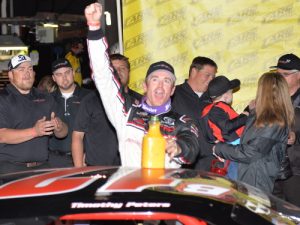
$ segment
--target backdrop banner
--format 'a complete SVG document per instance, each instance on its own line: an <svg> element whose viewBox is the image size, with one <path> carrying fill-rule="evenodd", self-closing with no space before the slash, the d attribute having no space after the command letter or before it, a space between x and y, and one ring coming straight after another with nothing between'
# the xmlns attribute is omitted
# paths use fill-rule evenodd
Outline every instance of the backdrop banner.
<svg viewBox="0 0 300 225"><path fill-rule="evenodd" d="M234 94L234 107L237 111L241 112L251 99L255 97L257 82L258 78L265 72L269 71L270 66L276 65L278 59L282 54L291 53L298 55L300 47L300 21L299 17L300 7L300 1L294 0L254 0L250 1L228 0L134 0L123 0L124 54L130 59L131 67L131 74L130 87L142 93L142 83L149 65L153 62L163 60L168 62L174 66L178 85L188 78L188 72L192 59L197 56L205 56L214 60L218 65L218 75L225 75L230 79L239 78L242 84L240 90Z"/></svg>

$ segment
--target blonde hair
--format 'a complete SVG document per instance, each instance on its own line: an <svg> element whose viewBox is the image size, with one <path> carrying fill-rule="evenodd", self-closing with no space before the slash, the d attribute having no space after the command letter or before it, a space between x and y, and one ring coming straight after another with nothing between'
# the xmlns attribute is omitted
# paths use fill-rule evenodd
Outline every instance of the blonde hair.
<svg viewBox="0 0 300 225"><path fill-rule="evenodd" d="M261 76L258 82L258 86L256 98L256 120L255 125L258 127L262 127L268 125L270 126L275 124L282 127L286 126L291 127L294 122L294 110L289 93L288 85L286 81L283 76L278 73L274 72L267 72Z"/></svg>

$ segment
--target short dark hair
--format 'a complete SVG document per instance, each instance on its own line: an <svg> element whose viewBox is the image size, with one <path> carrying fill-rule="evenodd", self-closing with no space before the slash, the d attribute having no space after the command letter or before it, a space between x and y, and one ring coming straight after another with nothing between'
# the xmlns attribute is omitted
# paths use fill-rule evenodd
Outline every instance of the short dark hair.
<svg viewBox="0 0 300 225"><path fill-rule="evenodd" d="M75 47L75 48L79 45L77 44L82 44L83 46L84 41L80 38L72 38L70 41L70 45L71 47Z"/></svg>
<svg viewBox="0 0 300 225"><path fill-rule="evenodd" d="M205 57L204 57L199 56L194 58L191 65L190 64L189 74L190 76L191 70L194 68L198 68L196 69L201 70L205 65L209 65L215 67L216 69L218 68L217 65L212 59Z"/></svg>
<svg viewBox="0 0 300 225"><path fill-rule="evenodd" d="M111 62L113 60L120 60L125 62L127 66L128 70L130 70L130 67L129 58L121 54L117 53L113 54L111 54L110 57Z"/></svg>

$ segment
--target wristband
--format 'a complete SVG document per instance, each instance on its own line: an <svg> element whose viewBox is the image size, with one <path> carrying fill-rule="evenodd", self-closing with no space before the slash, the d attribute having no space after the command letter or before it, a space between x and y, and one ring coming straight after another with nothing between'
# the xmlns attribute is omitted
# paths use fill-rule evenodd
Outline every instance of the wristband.
<svg viewBox="0 0 300 225"><path fill-rule="evenodd" d="M100 22L87 22L88 27L89 26L92 26L97 27L95 26L100 26Z"/></svg>

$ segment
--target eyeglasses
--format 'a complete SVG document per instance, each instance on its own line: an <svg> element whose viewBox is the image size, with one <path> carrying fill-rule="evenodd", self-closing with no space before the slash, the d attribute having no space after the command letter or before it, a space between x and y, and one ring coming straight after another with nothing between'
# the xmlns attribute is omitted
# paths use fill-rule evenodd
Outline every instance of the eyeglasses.
<svg viewBox="0 0 300 225"><path fill-rule="evenodd" d="M285 73L287 72L280 73L282 76L287 77L291 75L299 72L300 71L292 71L294 72Z"/></svg>
<svg viewBox="0 0 300 225"><path fill-rule="evenodd" d="M56 73L53 74L57 77L63 77L64 75L67 76L72 74L72 69L69 69L65 71L66 72L60 73L62 72Z"/></svg>

